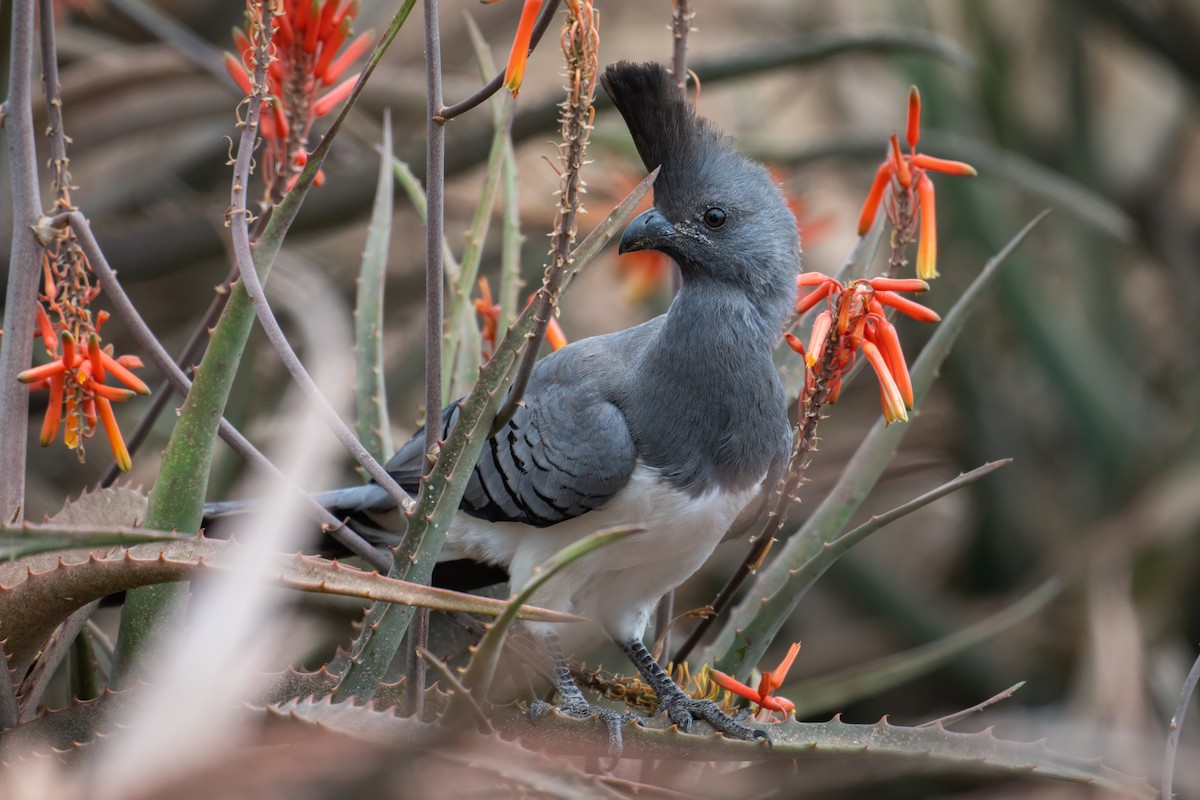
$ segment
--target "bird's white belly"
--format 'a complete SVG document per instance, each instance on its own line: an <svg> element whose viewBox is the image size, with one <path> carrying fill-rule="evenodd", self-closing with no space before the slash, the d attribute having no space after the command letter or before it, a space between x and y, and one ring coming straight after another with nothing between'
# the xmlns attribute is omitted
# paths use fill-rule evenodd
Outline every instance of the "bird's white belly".
<svg viewBox="0 0 1200 800"><path fill-rule="evenodd" d="M647 529L587 555L565 568L536 593L532 602L543 607L575 613L595 621L617 642L641 639L656 601L696 572L714 550L731 523L758 491L757 483L742 491L713 490L694 498L660 481L656 470L638 464L628 484L605 507L543 529L511 522L488 522L458 512L447 536L445 555L469 558L507 566L514 590L527 583L535 568L568 544L601 530L624 525L644 525ZM534 632L557 632L569 640L573 629L587 626L534 624Z"/></svg>

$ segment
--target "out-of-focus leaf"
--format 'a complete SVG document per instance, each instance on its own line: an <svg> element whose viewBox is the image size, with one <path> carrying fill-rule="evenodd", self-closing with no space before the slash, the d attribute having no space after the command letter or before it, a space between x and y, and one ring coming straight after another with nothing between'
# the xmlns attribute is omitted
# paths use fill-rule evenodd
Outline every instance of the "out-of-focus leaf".
<svg viewBox="0 0 1200 800"><path fill-rule="evenodd" d="M789 685L778 691L795 704L797 717L804 717L839 708L863 698L872 696L930 673L977 645L1024 621L1043 608L1059 593L1061 586L1054 580L1045 583L1001 611L942 639L901 653L847 669L828 676Z"/></svg>
<svg viewBox="0 0 1200 800"><path fill-rule="evenodd" d="M231 567L245 547L237 542L191 537L166 543L144 544L103 556L79 551L63 554L40 554L0 565L0 635L17 675L27 669L38 647L67 615L93 600L130 588L191 579L197 571ZM372 600L494 616L504 613L509 606L502 601L407 583L314 556L278 554L271 579L282 586L302 591L350 596ZM554 621L576 621L580 618L527 606L520 611L521 618Z"/></svg>

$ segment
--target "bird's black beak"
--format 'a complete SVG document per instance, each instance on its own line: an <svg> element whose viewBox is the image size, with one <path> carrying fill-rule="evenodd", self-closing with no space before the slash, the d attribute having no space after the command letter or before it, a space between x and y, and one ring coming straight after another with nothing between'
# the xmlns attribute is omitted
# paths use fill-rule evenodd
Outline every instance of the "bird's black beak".
<svg viewBox="0 0 1200 800"><path fill-rule="evenodd" d="M619 243L618 254L638 251L660 249L668 239L676 234L675 228L656 208L652 208L633 219L625 230Z"/></svg>

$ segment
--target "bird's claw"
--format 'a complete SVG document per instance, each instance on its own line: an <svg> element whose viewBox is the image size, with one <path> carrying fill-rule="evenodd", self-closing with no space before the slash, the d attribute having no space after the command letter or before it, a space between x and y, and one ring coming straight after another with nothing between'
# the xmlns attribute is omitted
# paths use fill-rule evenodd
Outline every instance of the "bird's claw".
<svg viewBox="0 0 1200 800"><path fill-rule="evenodd" d="M709 723L713 728L731 738L747 741L763 739L771 743L770 736L766 732L740 724L741 716L735 718L726 713L713 700L696 700L680 693L678 697L673 697L661 703L661 707L666 713L671 722L675 724L682 733L690 733L694 719L701 719Z"/></svg>
<svg viewBox="0 0 1200 800"><path fill-rule="evenodd" d="M607 728L609 741L608 755L611 759L610 764L606 766L606 772L615 769L623 750L622 725L631 721L640 722L638 715L632 712L621 713L611 709L591 705L585 702L567 703L556 706L541 700L530 703L529 712L531 720L535 720L550 710L557 709L560 714L576 719L588 719L596 716Z"/></svg>

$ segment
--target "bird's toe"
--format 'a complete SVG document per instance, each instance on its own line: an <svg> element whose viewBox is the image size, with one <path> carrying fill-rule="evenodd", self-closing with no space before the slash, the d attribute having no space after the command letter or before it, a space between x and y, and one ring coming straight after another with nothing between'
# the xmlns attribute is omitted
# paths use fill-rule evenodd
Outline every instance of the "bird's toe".
<svg viewBox="0 0 1200 800"><path fill-rule="evenodd" d="M698 700L684 696L669 702L666 710L671 721L684 733L690 733L694 719L701 719L707 722L714 728L729 737L747 741L758 739L765 739L770 743L770 736L764 732L744 725L725 712L712 700Z"/></svg>
<svg viewBox="0 0 1200 800"><path fill-rule="evenodd" d="M543 701L534 701L530 706L531 719L535 719L555 707L561 714L576 719L589 719L596 716L606 727L608 732L610 764L606 768L609 772L614 769L623 751L622 725L631 721L640 722L640 718L633 712L623 713L610 709L592 705L585 702L562 704L556 707Z"/></svg>

